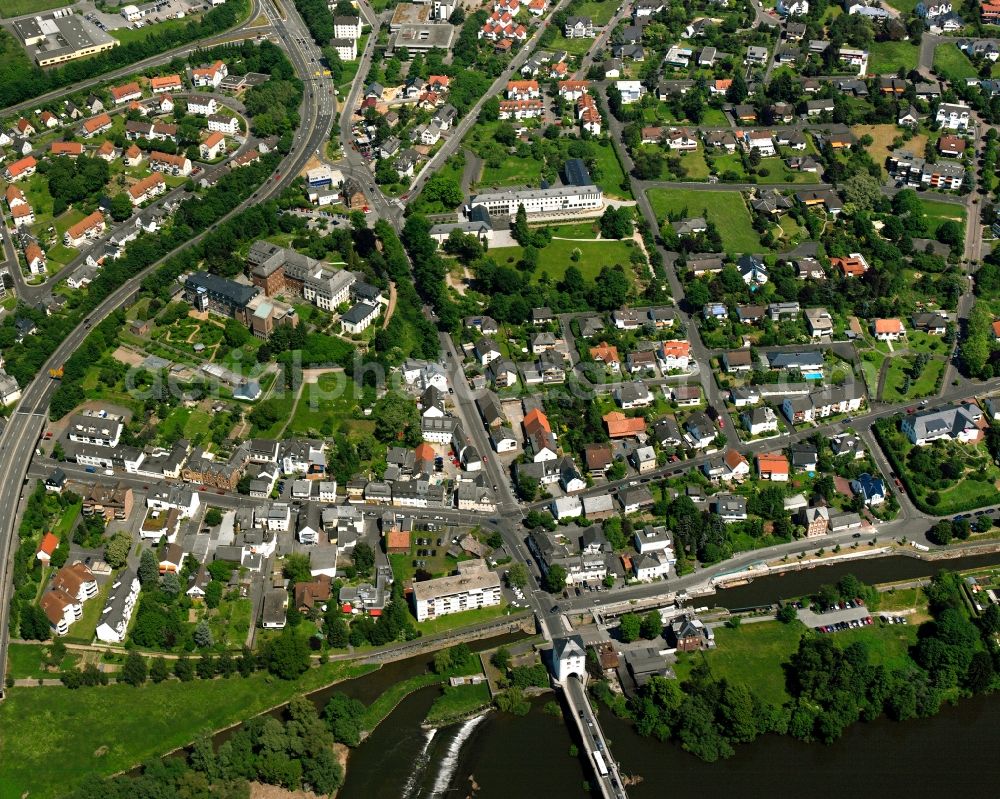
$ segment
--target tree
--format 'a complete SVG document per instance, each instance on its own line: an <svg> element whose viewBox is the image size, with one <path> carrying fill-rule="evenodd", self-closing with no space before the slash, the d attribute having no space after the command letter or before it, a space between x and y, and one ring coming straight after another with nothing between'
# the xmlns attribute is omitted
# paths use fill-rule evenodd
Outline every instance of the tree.
<svg viewBox="0 0 1000 799"><path fill-rule="evenodd" d="M939 241L953 248L959 247L963 242L964 235L961 224L953 220L944 220L937 228L935 234L935 238Z"/></svg>
<svg viewBox="0 0 1000 799"><path fill-rule="evenodd" d="M566 586L567 573L565 568L558 564L553 564L548 570L545 575L545 589L551 593L557 593L563 591Z"/></svg>
<svg viewBox="0 0 1000 799"><path fill-rule="evenodd" d="M195 675L194 670L194 665L187 656L182 654L174 663L174 674L180 681L185 682L193 680Z"/></svg>
<svg viewBox="0 0 1000 799"><path fill-rule="evenodd" d="M428 202L437 202L450 209L455 208L463 202L464 198L461 187L457 179L449 176L445 173L439 172L430 177L424 186L423 195Z"/></svg>
<svg viewBox="0 0 1000 799"><path fill-rule="evenodd" d="M355 546L352 557L355 568L359 574L365 575L370 574L374 566L375 557L374 552L370 544L365 541L358 541Z"/></svg>
<svg viewBox="0 0 1000 799"><path fill-rule="evenodd" d="M141 686L147 680L147 668L146 661L139 652L133 650L127 655L121 674L121 680L135 687Z"/></svg>
<svg viewBox="0 0 1000 799"><path fill-rule="evenodd" d="M948 545L952 539L952 526L950 521L938 521L927 533L927 538L933 543L943 546Z"/></svg>
<svg viewBox="0 0 1000 799"><path fill-rule="evenodd" d="M155 586L159 578L158 561L156 555L151 549L146 548L142 550L137 575L144 590Z"/></svg>
<svg viewBox="0 0 1000 799"><path fill-rule="evenodd" d="M132 215L133 209L132 203L130 197L124 193L118 193L112 198L110 210L112 218L116 221L120 222L126 220Z"/></svg>
<svg viewBox="0 0 1000 799"><path fill-rule="evenodd" d="M332 694L323 712L324 718L336 741L351 746L357 746L360 742L361 724L366 708L359 700L349 697L345 694L339 692Z"/></svg>
<svg viewBox="0 0 1000 799"><path fill-rule="evenodd" d="M631 209L625 207L619 208L608 206L604 212L600 220L601 233L604 238L613 239L623 239L632 235L633 229Z"/></svg>
<svg viewBox="0 0 1000 799"><path fill-rule="evenodd" d="M178 575L174 572L169 572L164 574L160 581L160 592L165 596L172 599L178 596L180 592L180 584Z"/></svg>
<svg viewBox="0 0 1000 799"><path fill-rule="evenodd" d="M304 582L308 582L312 579L309 555L304 553L290 553L283 559L282 566L283 575L292 583Z"/></svg>
<svg viewBox="0 0 1000 799"><path fill-rule="evenodd" d="M155 683L159 683L165 681L169 675L169 671L166 659L162 657L155 657L152 661L149 673L150 679Z"/></svg>
<svg viewBox="0 0 1000 799"><path fill-rule="evenodd" d="M324 623L327 641L330 647L339 649L346 648L349 642L349 631L345 620L342 615L336 607L332 606L327 612Z"/></svg>
<svg viewBox="0 0 1000 799"><path fill-rule="evenodd" d="M507 647L501 646L495 651L491 657L491 663L502 673L506 672L510 666L511 660L511 654Z"/></svg>
<svg viewBox="0 0 1000 799"><path fill-rule="evenodd" d="M213 527L218 526L222 521L222 513L220 509L212 507L208 509L204 517L204 523L206 526Z"/></svg>
<svg viewBox="0 0 1000 799"><path fill-rule="evenodd" d="M309 645L306 639L287 627L280 636L269 641L262 649L262 659L269 672L282 679L291 680L297 678L309 668L310 658Z"/></svg>
<svg viewBox="0 0 1000 799"><path fill-rule="evenodd" d="M640 628L642 637L652 641L663 633L663 623L658 611L652 609L642 617Z"/></svg>
<svg viewBox="0 0 1000 799"><path fill-rule="evenodd" d="M29 604L22 607L21 611L19 627L21 638L28 640L47 640L50 636L51 627L47 616L41 608L34 604Z"/></svg>
<svg viewBox="0 0 1000 799"><path fill-rule="evenodd" d="M797 619L797 608L792 604L789 603L782 606L776 615L777 620L781 621L782 623L789 624Z"/></svg>
<svg viewBox="0 0 1000 799"><path fill-rule="evenodd" d="M132 543L132 539L130 535L123 531L119 531L109 540L105 547L105 560L111 567L117 569L123 567L131 550Z"/></svg>
<svg viewBox="0 0 1000 799"><path fill-rule="evenodd" d="M881 182L871 175L865 172L860 172L847 180L843 185L846 201L853 204L859 210L872 210L881 200Z"/></svg>
<svg viewBox="0 0 1000 799"><path fill-rule="evenodd" d="M527 570L523 564L519 563L514 563L507 569L506 578L509 586L513 588L523 589L527 585L528 579Z"/></svg>
<svg viewBox="0 0 1000 799"><path fill-rule="evenodd" d="M375 437L380 441L393 444L401 443L406 446L415 447L422 439L420 424L420 417L415 404L409 398L394 392L389 392L375 403L372 412Z"/></svg>
<svg viewBox="0 0 1000 799"><path fill-rule="evenodd" d="M619 618L619 634L623 642L628 643L635 641L642 635L642 619L637 613L626 613Z"/></svg>
<svg viewBox="0 0 1000 799"><path fill-rule="evenodd" d="M198 623L195 628L193 635L194 642L200 648L207 648L212 646L214 642L213 635L206 619L202 619Z"/></svg>

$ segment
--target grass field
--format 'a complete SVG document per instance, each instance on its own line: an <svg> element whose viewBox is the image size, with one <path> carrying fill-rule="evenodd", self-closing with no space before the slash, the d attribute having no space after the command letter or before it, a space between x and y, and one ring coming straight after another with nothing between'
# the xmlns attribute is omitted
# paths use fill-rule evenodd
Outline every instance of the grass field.
<svg viewBox="0 0 1000 799"><path fill-rule="evenodd" d="M929 236L933 238L938 226L943 222L949 220L960 222L964 226L966 219L966 209L960 205L932 200L920 199L924 214L929 226Z"/></svg>
<svg viewBox="0 0 1000 799"><path fill-rule="evenodd" d="M370 404L374 399L365 400L364 395L344 372L331 372L320 376L315 385L305 385L288 428L290 433L305 435L321 435L325 429L331 432L343 430L356 434L370 433L374 425L370 420L353 418L361 404Z"/></svg>
<svg viewBox="0 0 1000 799"><path fill-rule="evenodd" d="M704 215L718 226L726 250L733 253L758 252L762 249L759 237L752 227L749 211L741 194L737 191L705 191L673 189L651 189L647 195L659 221L665 220L669 213L682 213L686 210L688 216Z"/></svg>
<svg viewBox="0 0 1000 799"><path fill-rule="evenodd" d="M479 186L488 187L514 186L527 185L537 187L541 178L542 163L532 158L523 158L509 154L499 168L495 168L485 165L479 182Z"/></svg>
<svg viewBox="0 0 1000 799"><path fill-rule="evenodd" d="M0 17L6 18L10 18L28 14L34 14L65 6L72 4L73 0L4 0L0 9Z"/></svg>
<svg viewBox="0 0 1000 799"><path fill-rule="evenodd" d="M747 685L764 699L780 705L790 698L786 690L784 665L797 649L801 635L816 635L799 623L785 624L775 621L740 625L736 630L724 627L715 629L716 648L703 653L681 655L676 670L679 679L685 679L698 658L704 658L714 678ZM916 640L917 625L904 625L882 626L876 623L871 626L839 632L832 635L834 642L845 648L856 640L867 643L871 662L891 667L902 666L908 661L907 650Z"/></svg>
<svg viewBox="0 0 1000 799"><path fill-rule="evenodd" d="M434 619L415 623L415 627L425 635L430 635L461 627L484 623L506 614L506 605L490 607L478 608L447 615Z"/></svg>
<svg viewBox="0 0 1000 799"><path fill-rule="evenodd" d="M16 679L31 678L52 678L58 675L46 670L42 662L48 648L42 645L12 643L9 647L8 654L8 671L10 676ZM65 669L74 668L78 656L71 651L66 654L59 667Z"/></svg>
<svg viewBox="0 0 1000 799"><path fill-rule="evenodd" d="M549 44L546 49L559 51L561 50L565 51L571 55L585 55L593 45L595 40L593 39L582 38L566 39L560 31Z"/></svg>
<svg viewBox="0 0 1000 799"><path fill-rule="evenodd" d="M875 163L883 167L890 153L890 147L895 139L902 136L900 129L894 124L880 124L878 125L855 125L851 130L859 138L867 135L872 137L874 143L868 147L868 151ZM915 153L923 153L928 138L925 134L914 135L903 147Z"/></svg>
<svg viewBox="0 0 1000 799"><path fill-rule="evenodd" d="M622 184L626 178L613 146L608 140L606 144L601 144L593 148L597 169L600 175L596 179L597 185L608 195L625 199L632 199L631 192L623 189Z"/></svg>
<svg viewBox="0 0 1000 799"><path fill-rule="evenodd" d="M576 266L587 280L595 279L603 267L620 264L628 270L630 262L630 256L634 246L631 242L608 240L580 241L553 239L545 248L539 251L538 265L533 280L538 281L544 272L553 282L561 281L569 265ZM521 257L522 249L518 247L492 248L489 253L499 264L516 263ZM575 249L581 250L581 259L573 263L572 254Z"/></svg>
<svg viewBox="0 0 1000 799"><path fill-rule="evenodd" d="M902 67L909 71L916 68L919 57L919 48L908 41L893 42L887 41L885 42L873 42L870 46L869 51L870 55L868 69L869 73L880 74L889 73L894 74Z"/></svg>
<svg viewBox="0 0 1000 799"><path fill-rule="evenodd" d="M976 68L964 53L953 43L942 43L937 46L934 52L933 67L935 72L952 80L961 80L978 75Z"/></svg>
<svg viewBox="0 0 1000 799"><path fill-rule="evenodd" d="M745 684L766 700L780 705L789 699L785 686L785 676L782 666L797 649L799 640L806 631L804 626L796 623L787 625L774 621L742 625L738 629L720 628L715 630L716 648L705 653L685 656L683 662L679 661L677 672L679 678L684 679L697 657L704 657L710 668L713 677Z"/></svg>
<svg viewBox="0 0 1000 799"><path fill-rule="evenodd" d="M895 9L901 12L905 16L914 11L917 4L918 4L919 0L889 0L889 4Z"/></svg>
<svg viewBox="0 0 1000 799"><path fill-rule="evenodd" d="M603 26L607 24L614 15L617 5L615 0L587 0L575 7L574 14L580 16L590 16L595 26Z"/></svg>
<svg viewBox="0 0 1000 799"><path fill-rule="evenodd" d="M881 400L889 402L904 401L932 395L935 391L938 379L945 369L945 361L938 359L933 359L928 362L917 379L912 381L908 391L901 391L905 377L905 371L912 365L912 358L895 356L891 360Z"/></svg>
<svg viewBox="0 0 1000 799"><path fill-rule="evenodd" d="M491 698L488 683L483 683L443 687L441 696L437 697L429 710L425 719L425 723L432 724L441 724L454 720L490 705Z"/></svg>
<svg viewBox="0 0 1000 799"><path fill-rule="evenodd" d="M185 683L174 680L137 689L125 684L72 690L61 687L13 688L0 707L0 796L20 796L30 791L32 799L48 799L64 795L83 783L127 768L190 742L206 731L219 729L288 700L292 696L371 671L374 667L356 664L330 663L311 669L296 681L282 681L262 672L245 678L220 679Z"/></svg>

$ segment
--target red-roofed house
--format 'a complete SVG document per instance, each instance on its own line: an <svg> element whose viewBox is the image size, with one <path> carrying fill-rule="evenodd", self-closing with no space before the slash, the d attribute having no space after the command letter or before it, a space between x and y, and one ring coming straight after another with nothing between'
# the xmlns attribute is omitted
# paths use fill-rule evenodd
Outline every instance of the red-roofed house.
<svg viewBox="0 0 1000 799"><path fill-rule="evenodd" d="M182 90L183 86L180 76L176 74L152 78L150 82L151 89L154 94L158 94L166 92Z"/></svg>
<svg viewBox="0 0 1000 799"><path fill-rule="evenodd" d="M678 370L687 370L690 359L690 343L685 340L664 341L657 354L658 358L661 362L661 369L665 371Z"/></svg>
<svg viewBox="0 0 1000 799"><path fill-rule="evenodd" d="M874 334L877 339L885 341L895 341L905 336L905 329L900 319L896 318L890 318L886 319L877 319L873 321L872 328Z"/></svg>
<svg viewBox="0 0 1000 799"><path fill-rule="evenodd" d="M59 545L59 538L51 532L46 532L42 538L36 553L36 558L46 564L50 562L52 554L55 552Z"/></svg>
<svg viewBox="0 0 1000 799"><path fill-rule="evenodd" d="M74 159L83 153L83 145L78 142L73 142L55 141L50 146L50 154L53 156L66 156Z"/></svg>
<svg viewBox="0 0 1000 799"><path fill-rule="evenodd" d="M614 372L620 371L620 357L616 347L605 342L602 342L598 345L590 348L590 354L592 359L596 362L602 363L610 370Z"/></svg>
<svg viewBox="0 0 1000 799"><path fill-rule="evenodd" d="M142 95L141 88L137 82L130 82L122 85L110 88L110 93L115 104L122 104L134 100L141 99Z"/></svg>
<svg viewBox="0 0 1000 799"><path fill-rule="evenodd" d="M25 257L29 268L32 274L40 274L45 272L46 268L46 261L44 253L38 244L34 242L30 242L25 249Z"/></svg>
<svg viewBox="0 0 1000 799"><path fill-rule="evenodd" d="M646 425L645 420L641 417L628 418L621 411L612 411L602 417L609 435L612 438L624 438L637 436L645 431Z"/></svg>
<svg viewBox="0 0 1000 799"><path fill-rule="evenodd" d="M838 269L846 277L858 277L863 276L869 267L863 255L859 253L851 253L847 258L835 257L830 259L831 265L834 269Z"/></svg>
<svg viewBox="0 0 1000 799"><path fill-rule="evenodd" d="M771 453L757 455L757 464L758 474L762 480L779 481L787 481L789 474L789 463L787 458L782 453Z"/></svg>
<svg viewBox="0 0 1000 799"><path fill-rule="evenodd" d="M227 68L224 62L218 60L208 67L202 68L197 68L192 70L192 81L196 87L209 87L216 88L228 74Z"/></svg>
<svg viewBox="0 0 1000 799"><path fill-rule="evenodd" d="M84 137L89 138L111 128L112 124L112 118L106 113L102 113L90 119L85 120L82 126Z"/></svg>
<svg viewBox="0 0 1000 799"><path fill-rule="evenodd" d="M32 156L28 156L12 163L7 166L4 171L4 178L10 182L15 182L34 174L37 166L37 160Z"/></svg>

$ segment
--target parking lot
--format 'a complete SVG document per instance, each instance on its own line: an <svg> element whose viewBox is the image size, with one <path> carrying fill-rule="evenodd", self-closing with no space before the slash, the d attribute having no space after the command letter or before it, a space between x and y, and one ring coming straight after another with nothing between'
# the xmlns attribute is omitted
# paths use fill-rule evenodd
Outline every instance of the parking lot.
<svg viewBox="0 0 1000 799"><path fill-rule="evenodd" d="M845 624L849 627L864 626L865 620L871 616L870 610L865 605L856 605L858 606L826 611L822 613L817 613L807 607L798 611L798 618L807 626L814 629L818 629L822 627L834 627L841 624Z"/></svg>

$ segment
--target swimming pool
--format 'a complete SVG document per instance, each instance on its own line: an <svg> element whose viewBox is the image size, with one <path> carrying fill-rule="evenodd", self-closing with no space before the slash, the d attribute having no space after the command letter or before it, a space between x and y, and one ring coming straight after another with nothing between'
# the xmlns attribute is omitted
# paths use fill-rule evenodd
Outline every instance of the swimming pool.
<svg viewBox="0 0 1000 799"><path fill-rule="evenodd" d="M823 371L818 371L816 372L807 372L803 373L803 378L809 380L819 380L823 379Z"/></svg>

